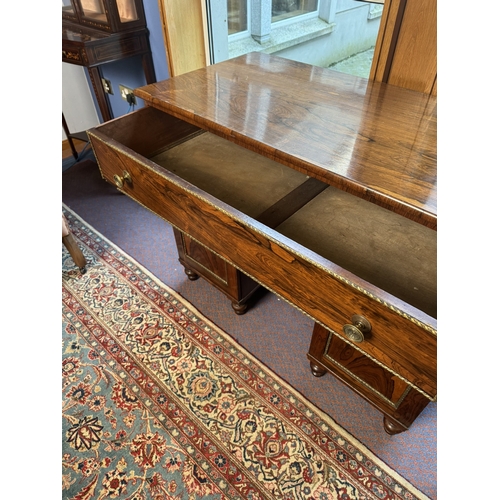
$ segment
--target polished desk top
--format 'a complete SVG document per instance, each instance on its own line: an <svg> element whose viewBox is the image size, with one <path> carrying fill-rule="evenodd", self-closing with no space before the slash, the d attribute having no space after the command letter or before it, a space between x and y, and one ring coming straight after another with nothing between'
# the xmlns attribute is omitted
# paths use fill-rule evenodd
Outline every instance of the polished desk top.
<svg viewBox="0 0 500 500"><path fill-rule="evenodd" d="M437 106L435 97L409 90L261 53L252 53L137 89L136 95L155 107L282 163L433 229L437 229Z"/></svg>

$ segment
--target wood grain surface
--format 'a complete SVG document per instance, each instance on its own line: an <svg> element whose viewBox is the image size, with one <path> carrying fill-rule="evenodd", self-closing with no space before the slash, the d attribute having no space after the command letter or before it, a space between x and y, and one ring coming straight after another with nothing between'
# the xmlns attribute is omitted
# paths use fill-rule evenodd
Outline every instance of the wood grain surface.
<svg viewBox="0 0 500 500"><path fill-rule="evenodd" d="M425 94L261 53L252 53L137 89L135 94L149 104L170 114L343 190L393 211L433 229L437 229L437 177L436 172L437 150L437 113L436 98Z"/></svg>
<svg viewBox="0 0 500 500"><path fill-rule="evenodd" d="M132 181L124 185L123 192L151 210L197 241L201 242L220 256L321 323L339 333L353 314L361 314L370 320L373 329L371 337L361 344L363 351L426 392L432 398L436 393L436 335L431 331L436 325L435 319L334 264L262 224L227 205L147 159L139 156L128 148L105 135L106 125L88 132L103 176L112 182L114 174L121 175L124 170L130 173ZM425 330L424 325L429 325L430 330Z"/></svg>

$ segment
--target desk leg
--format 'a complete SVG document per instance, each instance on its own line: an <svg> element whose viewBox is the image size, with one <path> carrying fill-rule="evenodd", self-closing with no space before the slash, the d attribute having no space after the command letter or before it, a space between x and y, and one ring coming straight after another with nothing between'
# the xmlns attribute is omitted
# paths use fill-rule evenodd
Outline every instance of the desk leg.
<svg viewBox="0 0 500 500"><path fill-rule="evenodd" d="M101 113L104 123L114 118L109 104L109 100L107 95L103 89L101 80L102 74L99 67L90 67L88 69L91 81L93 88Z"/></svg>

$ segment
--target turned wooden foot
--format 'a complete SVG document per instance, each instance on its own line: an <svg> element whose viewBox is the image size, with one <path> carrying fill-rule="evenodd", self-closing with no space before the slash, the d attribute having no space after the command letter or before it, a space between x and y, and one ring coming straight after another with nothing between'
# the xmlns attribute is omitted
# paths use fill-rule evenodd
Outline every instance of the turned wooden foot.
<svg viewBox="0 0 500 500"><path fill-rule="evenodd" d="M397 422L391 419L387 416L384 416L384 429L389 435L393 435L398 434L407 430L408 429Z"/></svg>
<svg viewBox="0 0 500 500"><path fill-rule="evenodd" d="M237 315L241 315L245 314L248 308L248 304L244 303L241 304L237 302L232 302L232 306L234 311Z"/></svg>
<svg viewBox="0 0 500 500"><path fill-rule="evenodd" d="M187 268L185 268L185 274L188 276L189 280L194 281L198 279L199 277L199 275L193 271Z"/></svg>
<svg viewBox="0 0 500 500"><path fill-rule="evenodd" d="M317 365L312 362L310 362L310 365L312 373L315 377L320 377L326 374L327 372L327 370Z"/></svg>

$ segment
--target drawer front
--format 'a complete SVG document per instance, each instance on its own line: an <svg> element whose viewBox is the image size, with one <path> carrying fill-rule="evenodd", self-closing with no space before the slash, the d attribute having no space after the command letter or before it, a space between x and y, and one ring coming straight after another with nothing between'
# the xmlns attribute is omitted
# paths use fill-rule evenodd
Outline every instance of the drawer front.
<svg viewBox="0 0 500 500"><path fill-rule="evenodd" d="M436 394L436 337L434 320L346 271L298 244L226 205L107 136L99 127L88 133L104 178L113 183L113 176L122 176L125 169L130 175L132 181L123 183L122 192L147 207L177 228L212 250L221 257L297 307L375 362L401 377L433 399ZM359 344L348 341L343 332L343 326L349 323L355 313L367 318L372 327L371 335Z"/></svg>
<svg viewBox="0 0 500 500"><path fill-rule="evenodd" d="M376 407L392 419L400 425L395 428L385 426L388 433L393 434L408 428L430 401L427 398L404 381L392 374L357 351L320 325L315 324L308 355L313 373L317 376L321 376L327 371L341 380Z"/></svg>

